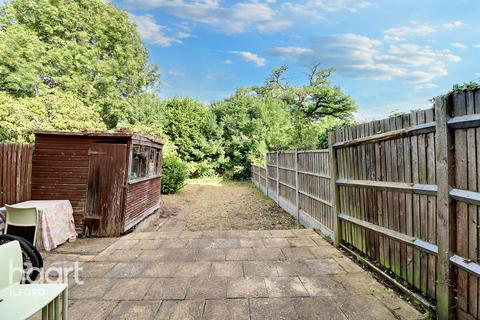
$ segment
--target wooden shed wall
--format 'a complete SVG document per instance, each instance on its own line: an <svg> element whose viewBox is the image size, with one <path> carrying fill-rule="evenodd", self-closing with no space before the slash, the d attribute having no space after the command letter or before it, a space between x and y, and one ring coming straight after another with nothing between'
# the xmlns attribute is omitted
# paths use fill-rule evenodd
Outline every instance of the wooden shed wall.
<svg viewBox="0 0 480 320"><path fill-rule="evenodd" d="M92 140L79 137L63 137L38 135L36 138L35 150L32 168L32 198L40 200L58 200L67 199L71 202L73 209L77 232L82 232L85 213L85 209L87 192L87 183L89 171L89 157L88 153Z"/></svg>
<svg viewBox="0 0 480 320"><path fill-rule="evenodd" d="M124 223L125 227L124 232L130 228L155 210L159 208L160 204L160 199L161 177L150 179L129 184L127 191L125 214L125 221Z"/></svg>

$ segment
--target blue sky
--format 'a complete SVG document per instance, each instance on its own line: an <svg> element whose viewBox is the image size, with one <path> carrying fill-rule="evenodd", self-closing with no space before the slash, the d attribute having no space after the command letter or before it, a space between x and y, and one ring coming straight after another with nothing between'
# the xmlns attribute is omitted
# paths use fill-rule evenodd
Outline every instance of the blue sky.
<svg viewBox="0 0 480 320"><path fill-rule="evenodd" d="M150 52L151 62L159 66L162 78L161 97L188 96L207 102L217 101L232 94L237 87L261 84L273 68L286 63L290 68L285 77L290 84L303 84L308 67L318 62L323 67L334 67L337 71L332 81L355 99L359 106L358 119L382 118L395 110L406 111L430 106L428 99L447 92L453 84L480 79L480 25L478 18L480 11L480 0L407 0L387 1L365 0L303 0L299 1L257 0L226 1L216 0L114 0L117 6L129 12Z"/></svg>

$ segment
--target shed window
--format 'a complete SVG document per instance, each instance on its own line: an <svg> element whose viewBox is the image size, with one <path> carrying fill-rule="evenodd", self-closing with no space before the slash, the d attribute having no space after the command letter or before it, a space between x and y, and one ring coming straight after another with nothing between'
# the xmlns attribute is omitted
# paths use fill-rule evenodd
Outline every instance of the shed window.
<svg viewBox="0 0 480 320"><path fill-rule="evenodd" d="M142 146L134 145L133 148L130 179L132 180L134 179L143 178L147 176L147 165L149 158L149 148Z"/></svg>
<svg viewBox="0 0 480 320"><path fill-rule="evenodd" d="M158 153L157 149L151 148L150 148L149 167L149 176L156 176L156 170L157 162L156 164L157 154Z"/></svg>
<svg viewBox="0 0 480 320"><path fill-rule="evenodd" d="M156 160L156 171L158 175L161 175L162 161L162 157L161 159L162 153L161 155L161 150L159 150L157 151Z"/></svg>

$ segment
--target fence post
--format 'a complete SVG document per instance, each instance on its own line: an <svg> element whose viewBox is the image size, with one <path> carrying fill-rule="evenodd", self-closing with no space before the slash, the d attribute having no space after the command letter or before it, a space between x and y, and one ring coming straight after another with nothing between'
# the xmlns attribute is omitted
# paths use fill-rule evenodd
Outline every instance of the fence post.
<svg viewBox="0 0 480 320"><path fill-rule="evenodd" d="M265 183L266 189L266 194L268 198L269 196L269 188L268 171L268 152L266 152L265 155L265 177L266 185Z"/></svg>
<svg viewBox="0 0 480 320"><path fill-rule="evenodd" d="M449 195L450 186L453 186L455 182L454 169L454 164L453 135L447 124L450 113L451 101L448 96L438 96L435 100L436 134L435 132L436 146L437 182L438 186L437 201L437 242L438 246L436 295L437 305L437 315L438 319L452 319L455 317L454 302L454 286L453 269L450 262L450 258L455 247L455 209L453 201Z"/></svg>
<svg viewBox="0 0 480 320"><path fill-rule="evenodd" d="M299 193L299 186L298 159L298 151L299 150L295 149L295 191L296 195L295 197L296 205L297 223L300 224L299 217L300 212Z"/></svg>
<svg viewBox="0 0 480 320"><path fill-rule="evenodd" d="M329 148L330 162L331 192L331 197L330 201L332 205L333 226L334 238L335 247L339 247L341 240L341 222L338 215L338 210L340 207L340 200L336 182L338 177L338 166L336 154L335 149L332 147L336 140L336 136L335 132L330 132L329 137Z"/></svg>
<svg viewBox="0 0 480 320"><path fill-rule="evenodd" d="M280 203L279 186L279 179L280 181L279 174L279 151L276 151L276 191L277 201L278 205Z"/></svg>

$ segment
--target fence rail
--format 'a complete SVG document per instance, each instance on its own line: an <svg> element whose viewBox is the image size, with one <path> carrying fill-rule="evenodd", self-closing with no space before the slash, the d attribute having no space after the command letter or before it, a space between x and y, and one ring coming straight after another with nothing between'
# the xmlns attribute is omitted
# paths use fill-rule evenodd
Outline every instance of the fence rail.
<svg viewBox="0 0 480 320"><path fill-rule="evenodd" d="M32 167L33 147L29 145L13 144L6 144L2 143L0 146L0 206L4 206L6 204L12 204L31 199L31 177Z"/></svg>
<svg viewBox="0 0 480 320"><path fill-rule="evenodd" d="M480 245L480 90L437 97L433 108L391 118L339 129L330 135L329 150L285 152L271 152L266 155L266 168L252 166L252 181L303 224L318 229L335 240L336 245L347 244L384 266L432 299L437 300L437 314L439 319L453 318L480 319Z"/></svg>

